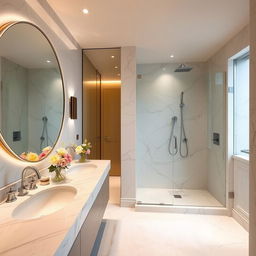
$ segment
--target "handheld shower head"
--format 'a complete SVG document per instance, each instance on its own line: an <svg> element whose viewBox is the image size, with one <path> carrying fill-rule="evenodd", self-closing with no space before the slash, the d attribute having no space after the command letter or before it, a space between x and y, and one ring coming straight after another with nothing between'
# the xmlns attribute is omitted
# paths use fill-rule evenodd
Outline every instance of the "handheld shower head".
<svg viewBox="0 0 256 256"><path fill-rule="evenodd" d="M184 94L183 90L181 93L180 103L180 107L183 108L184 106L183 98Z"/></svg>

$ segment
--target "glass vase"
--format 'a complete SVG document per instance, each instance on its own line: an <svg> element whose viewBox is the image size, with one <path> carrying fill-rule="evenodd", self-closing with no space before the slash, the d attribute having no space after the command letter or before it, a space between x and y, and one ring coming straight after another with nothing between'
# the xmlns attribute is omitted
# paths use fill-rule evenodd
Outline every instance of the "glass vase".
<svg viewBox="0 0 256 256"><path fill-rule="evenodd" d="M80 156L79 163L83 163L88 162L88 155L86 154L80 154Z"/></svg>
<svg viewBox="0 0 256 256"><path fill-rule="evenodd" d="M56 168L55 173L54 171L54 176L52 177L52 181L58 183L63 182L66 178L66 176L64 172L64 169L60 168Z"/></svg>

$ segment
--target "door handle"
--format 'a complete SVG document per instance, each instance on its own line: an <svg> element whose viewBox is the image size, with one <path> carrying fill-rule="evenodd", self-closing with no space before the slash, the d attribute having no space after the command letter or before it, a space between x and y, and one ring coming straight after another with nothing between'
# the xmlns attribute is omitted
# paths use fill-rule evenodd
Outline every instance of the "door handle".
<svg viewBox="0 0 256 256"><path fill-rule="evenodd" d="M104 141L107 142L111 142L111 137L109 136L104 136Z"/></svg>

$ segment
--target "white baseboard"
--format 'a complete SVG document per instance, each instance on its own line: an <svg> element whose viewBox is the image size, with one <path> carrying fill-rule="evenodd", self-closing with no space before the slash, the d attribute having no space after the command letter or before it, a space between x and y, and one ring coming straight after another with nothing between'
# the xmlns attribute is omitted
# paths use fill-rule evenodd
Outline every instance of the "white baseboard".
<svg viewBox="0 0 256 256"><path fill-rule="evenodd" d="M127 207L134 208L136 203L136 199L134 198L121 198L121 207Z"/></svg>
<svg viewBox="0 0 256 256"><path fill-rule="evenodd" d="M245 230L249 231L249 222L248 218L247 218L234 209L232 211L232 216Z"/></svg>

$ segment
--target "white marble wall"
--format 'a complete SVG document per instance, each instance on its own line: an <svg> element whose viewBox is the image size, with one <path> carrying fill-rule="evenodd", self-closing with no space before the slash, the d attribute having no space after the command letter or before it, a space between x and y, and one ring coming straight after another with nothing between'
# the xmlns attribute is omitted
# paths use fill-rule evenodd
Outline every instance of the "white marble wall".
<svg viewBox="0 0 256 256"><path fill-rule="evenodd" d="M177 73L173 71L180 65L179 64L145 64L137 65L137 74L143 75L141 79L137 79L137 158L136 168L137 170L137 187L172 188L207 189L207 89L207 65L204 63L189 63L193 67L192 71L184 73ZM176 115L178 119L174 134L178 139L179 145L180 117L180 96L182 91L184 91L184 124L188 141L189 154L187 158L181 158L178 154L172 158L168 153L168 144L171 128L171 118Z"/></svg>
<svg viewBox="0 0 256 256"><path fill-rule="evenodd" d="M30 151L40 153L40 138L42 134L43 126L42 117L46 116L48 119L47 123L47 127L49 139L49 142L47 146L46 139L46 135L44 133L45 141L41 147L53 146L58 136L61 126L63 111L63 91L61 77L59 71L55 69L29 69L28 74L28 130L29 134L28 139L28 144L29 148L25 151Z"/></svg>
<svg viewBox="0 0 256 256"><path fill-rule="evenodd" d="M226 123L227 117L226 113L227 108L226 104L227 94L227 84L225 76L228 71L228 59L249 45L249 32L248 27L246 27L233 38L213 56L208 60L209 74L209 89L211 101L209 101L211 112L210 119L211 121L209 129L209 133L216 132L220 133L220 146L213 145L211 141L209 141L208 168L208 188L210 193L219 201L224 205L226 205L227 192L233 187L232 180L230 177L226 177L226 173L230 173L234 170L227 170L226 162L231 163L230 158L231 160L232 155L227 155L227 141L226 134L228 134ZM224 75L223 83L218 81L220 75ZM212 139L210 135L208 139Z"/></svg>
<svg viewBox="0 0 256 256"><path fill-rule="evenodd" d="M1 64L2 89L1 102L2 110L1 117L3 121L1 123L1 131L3 136L10 147L16 149L13 151L23 153L27 148L28 142L27 138L28 132L28 125L27 121L28 115L28 107L27 103L28 99L27 95L28 91L27 84L28 71L23 67L6 59L5 57L0 58ZM13 141L13 131L21 131L21 141Z"/></svg>
<svg viewBox="0 0 256 256"><path fill-rule="evenodd" d="M16 0L1 0L0 5L0 25L7 22L23 20L32 22L39 26L49 38L53 45L59 58L60 64L62 69L65 87L65 109L63 129L62 129L59 140L56 147L67 145L71 143L81 143L82 115L82 88L81 84L82 78L82 59L80 46L76 45L77 49L69 49L59 36L58 32L53 32L50 25L47 25L44 21L44 17L39 17L31 8L26 1ZM20 178L22 169L29 164L27 162L23 162L12 157L1 148L0 149L0 187L10 183ZM78 100L78 120L71 120L69 117L69 96L75 96ZM39 168L43 168L49 165L49 159L47 158L39 163L33 164ZM76 133L81 137L76 142ZM52 20L56 20L54 16Z"/></svg>
<svg viewBox="0 0 256 256"><path fill-rule="evenodd" d="M136 140L136 47L122 47L121 50L121 206L134 206L136 199L136 187L135 170L136 158L135 154Z"/></svg>

